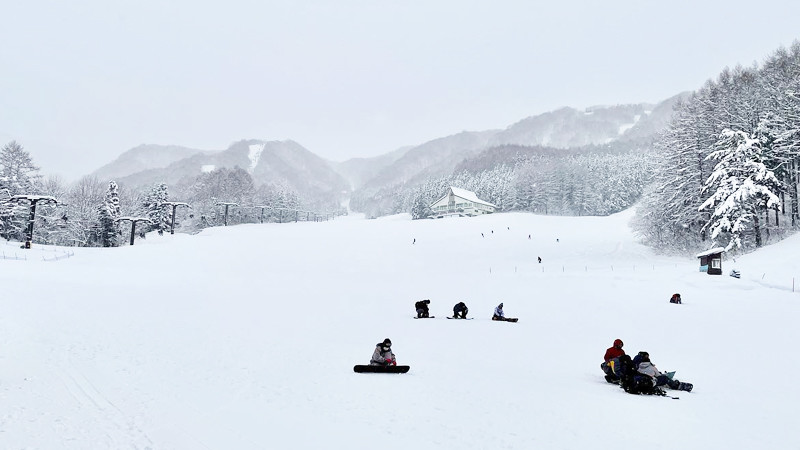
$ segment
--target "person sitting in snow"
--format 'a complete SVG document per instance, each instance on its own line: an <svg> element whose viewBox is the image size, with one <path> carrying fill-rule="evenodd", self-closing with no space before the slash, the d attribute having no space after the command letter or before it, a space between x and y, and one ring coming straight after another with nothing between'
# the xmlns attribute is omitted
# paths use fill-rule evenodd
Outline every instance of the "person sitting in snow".
<svg viewBox="0 0 800 450"><path fill-rule="evenodd" d="M667 386L672 389L690 392L694 386L690 383L681 382L676 379L671 379L668 375L661 373L651 361L647 352L640 352L633 360L633 364L639 374L646 375L650 377L654 387Z"/></svg>
<svg viewBox="0 0 800 450"><path fill-rule="evenodd" d="M619 339L615 339L612 346L606 350L604 357L604 363L601 364L601 369L606 373L605 378L607 382L612 383L618 382L621 374L620 357L625 355L625 351L622 349L623 345L623 341Z"/></svg>
<svg viewBox="0 0 800 450"><path fill-rule="evenodd" d="M383 342L377 344L370 361L370 365L378 365L382 366L397 365L395 354L391 350L392 341L387 337Z"/></svg>
<svg viewBox="0 0 800 450"><path fill-rule="evenodd" d="M495 308L492 320L499 320L501 321L506 320L503 309L503 303L501 303Z"/></svg>
<svg viewBox="0 0 800 450"><path fill-rule="evenodd" d="M676 293L671 297L670 302L671 303L681 304L682 303L680 294L678 293Z"/></svg>
<svg viewBox="0 0 800 450"><path fill-rule="evenodd" d="M430 299L425 299L415 303L415 307L417 314L417 318L429 318L429 309L428 305L430 304Z"/></svg>
<svg viewBox="0 0 800 450"><path fill-rule="evenodd" d="M457 319L461 318L462 319L466 319L467 317L468 309L464 302L460 302L453 306L453 318Z"/></svg>

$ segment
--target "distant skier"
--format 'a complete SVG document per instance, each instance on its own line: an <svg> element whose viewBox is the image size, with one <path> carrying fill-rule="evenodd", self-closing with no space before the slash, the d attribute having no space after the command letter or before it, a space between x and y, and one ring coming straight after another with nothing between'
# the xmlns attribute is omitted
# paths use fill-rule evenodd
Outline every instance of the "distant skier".
<svg viewBox="0 0 800 450"><path fill-rule="evenodd" d="M467 317L468 309L464 302L460 302L453 306L453 318L458 319L466 319Z"/></svg>
<svg viewBox="0 0 800 450"><path fill-rule="evenodd" d="M541 257L537 257L538 259L538 263L540 263L541 265L542 259Z"/></svg>
<svg viewBox="0 0 800 450"><path fill-rule="evenodd" d="M531 235L529 233L528 237L529 241L531 239Z"/></svg>
<svg viewBox="0 0 800 450"><path fill-rule="evenodd" d="M640 352L633 360L634 365L636 368L638 373L650 377L653 386L658 387L666 385L672 389L686 391L690 393L694 386L690 383L681 382L676 379L671 379L668 375L661 373L651 361L647 352Z"/></svg>
<svg viewBox="0 0 800 450"><path fill-rule="evenodd" d="M504 304L502 303L501 303L495 308L492 320L505 320L505 317L503 309Z"/></svg>
<svg viewBox="0 0 800 450"><path fill-rule="evenodd" d="M673 294L670 300L670 303L682 304L682 302L681 297L679 293L674 293L676 294Z"/></svg>
<svg viewBox="0 0 800 450"><path fill-rule="evenodd" d="M370 361L370 365L378 365L382 366L397 365L395 354L391 350L392 341L387 337L383 342L377 344Z"/></svg>
<svg viewBox="0 0 800 450"><path fill-rule="evenodd" d="M483 232L481 232L481 236L484 237L485 237Z"/></svg>
<svg viewBox="0 0 800 450"><path fill-rule="evenodd" d="M416 240L414 237L412 244L415 244Z"/></svg>
<svg viewBox="0 0 800 450"><path fill-rule="evenodd" d="M415 303L415 307L417 314L417 318L429 318L429 309L428 305L430 304L430 299L425 299Z"/></svg>

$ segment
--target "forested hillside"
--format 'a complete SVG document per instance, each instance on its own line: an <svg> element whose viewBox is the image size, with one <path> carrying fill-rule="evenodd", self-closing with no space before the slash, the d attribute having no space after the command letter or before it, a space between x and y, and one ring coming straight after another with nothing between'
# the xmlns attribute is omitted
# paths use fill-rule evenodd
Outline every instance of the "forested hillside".
<svg viewBox="0 0 800 450"><path fill-rule="evenodd" d="M779 49L759 65L724 70L715 80L711 80L676 108L675 116L656 144L658 158L653 186L644 197L635 225L644 242L656 248L671 251L688 251L719 246L742 251L762 246L767 241L781 238L798 226L798 167L800 155L800 43L796 42L790 49Z"/></svg>

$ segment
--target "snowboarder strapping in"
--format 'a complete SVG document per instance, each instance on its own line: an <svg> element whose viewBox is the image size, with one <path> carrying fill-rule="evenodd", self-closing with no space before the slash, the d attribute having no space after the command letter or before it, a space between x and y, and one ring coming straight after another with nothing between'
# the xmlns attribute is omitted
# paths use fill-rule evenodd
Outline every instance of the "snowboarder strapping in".
<svg viewBox="0 0 800 450"><path fill-rule="evenodd" d="M429 318L429 309L428 305L430 304L430 299L425 299L415 303L415 307L417 314L417 318Z"/></svg>
<svg viewBox="0 0 800 450"><path fill-rule="evenodd" d="M503 303L501 303L495 308L492 320L501 320L501 321L505 320L505 318L503 308Z"/></svg>
<svg viewBox="0 0 800 450"><path fill-rule="evenodd" d="M680 304L682 303L680 294L678 293L674 293L670 300L670 303L675 303Z"/></svg>
<svg viewBox="0 0 800 450"><path fill-rule="evenodd" d="M468 309L464 302L460 302L455 305L454 304L453 311L454 313L453 318L458 319L458 318L465 319L467 318Z"/></svg>
<svg viewBox="0 0 800 450"><path fill-rule="evenodd" d="M370 361L370 365L380 365L382 366L397 365L396 361L396 357L391 350L392 341L387 337L383 342L377 344Z"/></svg>

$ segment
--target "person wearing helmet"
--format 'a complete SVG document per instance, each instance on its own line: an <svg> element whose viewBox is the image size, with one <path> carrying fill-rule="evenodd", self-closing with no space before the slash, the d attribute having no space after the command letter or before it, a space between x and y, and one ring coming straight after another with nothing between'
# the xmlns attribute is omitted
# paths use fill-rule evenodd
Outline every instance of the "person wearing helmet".
<svg viewBox="0 0 800 450"><path fill-rule="evenodd" d="M430 304L430 299L425 299L415 303L415 307L417 314L417 318L429 318L429 309L428 305Z"/></svg>
<svg viewBox="0 0 800 450"><path fill-rule="evenodd" d="M468 309L464 302L460 302L453 306L453 318L458 319L466 319L467 317Z"/></svg>
<svg viewBox="0 0 800 450"><path fill-rule="evenodd" d="M396 357L391 349L392 341L387 337L383 342L377 344L370 361L370 365L378 365L382 366L397 365L396 361Z"/></svg>
<svg viewBox="0 0 800 450"><path fill-rule="evenodd" d="M606 381L610 383L615 383L619 382L621 375L620 357L624 356L625 352L622 348L624 344L621 339L615 339L612 346L606 350L604 357L604 363L601 364L601 368L604 372Z"/></svg>
<svg viewBox="0 0 800 450"><path fill-rule="evenodd" d="M503 303L501 303L495 308L492 320L499 320L501 321L506 320L503 309Z"/></svg>

